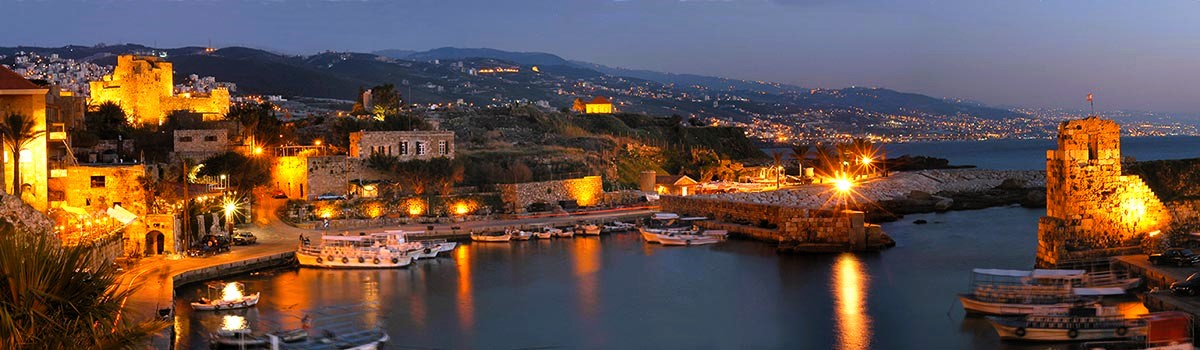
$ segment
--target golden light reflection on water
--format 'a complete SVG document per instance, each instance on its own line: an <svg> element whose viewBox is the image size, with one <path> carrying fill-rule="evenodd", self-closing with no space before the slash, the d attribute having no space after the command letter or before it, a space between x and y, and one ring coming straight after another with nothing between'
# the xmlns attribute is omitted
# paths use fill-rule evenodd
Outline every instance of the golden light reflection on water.
<svg viewBox="0 0 1200 350"><path fill-rule="evenodd" d="M572 242L574 251L571 255L574 263L574 272L578 282L578 299L581 313L590 320L595 318L599 302L597 273L601 265L601 243L599 238L585 237L579 237Z"/></svg>
<svg viewBox="0 0 1200 350"><path fill-rule="evenodd" d="M471 251L476 247L468 246L466 247L460 247L454 250L457 270L458 280L457 299L458 301L456 310L460 324L460 328L467 331L473 328L474 322L474 312L471 267Z"/></svg>
<svg viewBox="0 0 1200 350"><path fill-rule="evenodd" d="M221 330L234 331L245 329L247 328L246 321L244 317L239 315L224 315L222 321Z"/></svg>
<svg viewBox="0 0 1200 350"><path fill-rule="evenodd" d="M871 321L866 312L866 301L869 279L860 262L854 254L845 253L839 256L833 267L832 293L836 303L836 315L837 349L870 349Z"/></svg>

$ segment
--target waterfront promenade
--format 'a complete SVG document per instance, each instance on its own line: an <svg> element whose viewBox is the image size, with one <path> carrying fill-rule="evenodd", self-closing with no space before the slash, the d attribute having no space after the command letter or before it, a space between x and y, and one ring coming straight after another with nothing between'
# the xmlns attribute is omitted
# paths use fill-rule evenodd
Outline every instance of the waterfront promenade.
<svg viewBox="0 0 1200 350"><path fill-rule="evenodd" d="M140 311L133 317L151 317L160 309L170 308L173 302L173 277L185 272L276 255L294 251L300 234L315 238L324 232L317 230L311 230L292 227L273 218L265 225L243 228L258 237L258 243L250 246L234 246L230 252L207 257L187 257L171 259L162 255L143 259L122 275L121 284L124 289L135 286L139 289L126 302L130 309ZM564 224L580 221L602 221L626 219L647 216L653 211L649 207L623 210L609 210L597 213L586 213L578 215L502 220L474 221L432 225L435 232L452 234L437 236L455 239L466 238L470 231L500 230L509 227L538 224ZM377 232L397 229L423 231L428 228L426 224L405 225L357 230L363 232ZM453 225L460 228L453 231Z"/></svg>

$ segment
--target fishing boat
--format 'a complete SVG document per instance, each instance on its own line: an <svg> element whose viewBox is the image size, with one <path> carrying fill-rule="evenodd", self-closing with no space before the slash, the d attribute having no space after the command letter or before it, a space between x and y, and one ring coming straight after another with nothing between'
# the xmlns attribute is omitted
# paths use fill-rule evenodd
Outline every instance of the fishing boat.
<svg viewBox="0 0 1200 350"><path fill-rule="evenodd" d="M639 232L644 240L650 243L656 243L675 246L702 245L712 244L721 242L724 238L724 234L712 235L705 235L702 230L695 225L696 221L705 218L691 218L691 220L683 220L675 213L656 213L648 219L646 224L638 227Z"/></svg>
<svg viewBox="0 0 1200 350"><path fill-rule="evenodd" d="M248 295L244 294L244 284L237 282L231 282L227 283L219 281L214 281L206 284L207 290L207 296L190 303L190 305L194 310L201 311L209 311L226 310L246 308L255 306L260 301L260 292Z"/></svg>
<svg viewBox="0 0 1200 350"><path fill-rule="evenodd" d="M1113 307L1092 307L1071 309L1065 314L1029 315L1017 317L1001 317L989 316L988 320L999 335L1004 340L1039 341L1074 341L1127 339L1144 335L1146 323L1140 318L1126 318Z"/></svg>
<svg viewBox="0 0 1200 350"><path fill-rule="evenodd" d="M580 225L576 227L576 233L582 235L601 235L601 229L598 225L590 224L586 224L584 225Z"/></svg>
<svg viewBox="0 0 1200 350"><path fill-rule="evenodd" d="M570 229L556 228L548 228L554 236L562 238L569 238L574 236L574 230Z"/></svg>
<svg viewBox="0 0 1200 350"><path fill-rule="evenodd" d="M395 268L410 265L416 256L410 253L421 248L422 244L409 242L401 243L394 241L389 242L389 234L384 234L349 236L323 236L321 244L317 245L301 244L296 253L297 259L301 266L332 268Z"/></svg>
<svg viewBox="0 0 1200 350"><path fill-rule="evenodd" d="M488 232L486 233L471 233L471 237L472 241L483 242L509 242L512 238L512 234L508 232Z"/></svg>
<svg viewBox="0 0 1200 350"><path fill-rule="evenodd" d="M543 229L539 229L541 230L537 230L533 231L533 234L536 238L541 239L549 239L553 237L553 232Z"/></svg>
<svg viewBox="0 0 1200 350"><path fill-rule="evenodd" d="M719 237L682 233L669 232L671 233L658 234L658 243L668 246L680 246L703 245L719 243L721 240Z"/></svg>
<svg viewBox="0 0 1200 350"><path fill-rule="evenodd" d="M628 231L636 229L636 225L619 221L615 221L601 226L602 232L608 233L621 232Z"/></svg>
<svg viewBox="0 0 1200 350"><path fill-rule="evenodd" d="M529 240L533 238L533 233L531 232L520 230L514 230L516 229L508 231L513 240Z"/></svg>
<svg viewBox="0 0 1200 350"><path fill-rule="evenodd" d="M243 328L235 330L220 330L211 336L210 341L215 347L224 348L264 348L269 346L272 338L266 334L254 334L248 329ZM269 334L278 338L281 343L293 343L303 341L307 339L309 335L305 329L295 329L277 332Z"/></svg>

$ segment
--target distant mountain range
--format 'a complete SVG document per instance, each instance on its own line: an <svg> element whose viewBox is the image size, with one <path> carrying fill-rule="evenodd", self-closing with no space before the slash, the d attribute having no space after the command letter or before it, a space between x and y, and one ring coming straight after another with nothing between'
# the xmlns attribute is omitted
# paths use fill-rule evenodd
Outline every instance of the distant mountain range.
<svg viewBox="0 0 1200 350"><path fill-rule="evenodd" d="M446 47L426 51L384 50L368 53L328 52L307 56L283 55L253 48L230 47L208 52L202 46L161 49L134 44L91 47L69 46L55 48L35 47L2 47L0 53L11 58L0 62L12 65L12 54L21 51L29 51L103 64L114 64L117 53L165 53L174 66L177 77L196 74L236 83L241 93L353 99L360 89L386 83L396 84L408 101L429 103L461 100L479 105L493 104L516 100L547 101L557 107L567 107L574 98L601 95L613 97L621 110L659 114L706 115L749 121L757 116L794 114L809 110L829 109L891 114L955 116L961 115L997 120L1024 116L1012 111L977 104L877 88L812 89L788 85L688 74L678 74L620 68L566 59L550 53L506 51L486 48L469 49ZM477 68L506 66L520 69L520 73L494 74L472 74ZM539 72L531 71L537 65Z"/></svg>

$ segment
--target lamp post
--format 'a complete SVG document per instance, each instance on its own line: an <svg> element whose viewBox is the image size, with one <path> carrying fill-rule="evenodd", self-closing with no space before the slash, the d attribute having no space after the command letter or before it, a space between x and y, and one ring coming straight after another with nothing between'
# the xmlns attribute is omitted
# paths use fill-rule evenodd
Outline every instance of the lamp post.
<svg viewBox="0 0 1200 350"><path fill-rule="evenodd" d="M233 214L237 211L237 204L234 200L226 199L224 206L224 211L228 228L227 231L228 234L232 235L234 226L233 218Z"/></svg>

